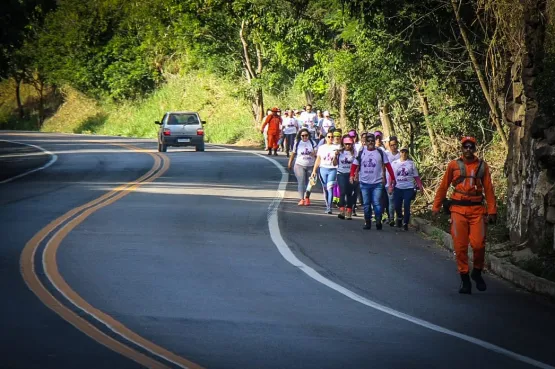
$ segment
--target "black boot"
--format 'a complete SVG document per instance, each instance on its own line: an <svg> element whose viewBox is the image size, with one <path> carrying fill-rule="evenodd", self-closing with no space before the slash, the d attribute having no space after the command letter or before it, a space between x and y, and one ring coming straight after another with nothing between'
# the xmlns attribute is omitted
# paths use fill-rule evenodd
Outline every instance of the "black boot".
<svg viewBox="0 0 555 369"><path fill-rule="evenodd" d="M268 155L272 155L272 149L269 149L268 151Z"/></svg>
<svg viewBox="0 0 555 369"><path fill-rule="evenodd" d="M380 221L376 221L376 229L378 230L382 230L383 223L382 225L381 219Z"/></svg>
<svg viewBox="0 0 555 369"><path fill-rule="evenodd" d="M399 228L403 227L402 226L402 219L397 219L396 222L396 226Z"/></svg>
<svg viewBox="0 0 555 369"><path fill-rule="evenodd" d="M277 151L277 149L274 149L274 156L278 156Z"/></svg>
<svg viewBox="0 0 555 369"><path fill-rule="evenodd" d="M363 229L368 230L372 229L371 228L371 224L372 224L371 220L369 220L365 219L365 223L363 227Z"/></svg>
<svg viewBox="0 0 555 369"><path fill-rule="evenodd" d="M469 273L463 273L465 274L460 274L461 278L461 283L459 291L460 294L471 294L472 287L469 275L467 274Z"/></svg>
<svg viewBox="0 0 555 369"><path fill-rule="evenodd" d="M471 273L471 277L473 281L474 280L476 284L476 288L480 291L486 291L487 287L487 286L481 274L482 274L482 270L478 269L473 269Z"/></svg>
<svg viewBox="0 0 555 369"><path fill-rule="evenodd" d="M409 227L408 229L408 224L404 224L403 227L404 230L407 231L408 231Z"/></svg>

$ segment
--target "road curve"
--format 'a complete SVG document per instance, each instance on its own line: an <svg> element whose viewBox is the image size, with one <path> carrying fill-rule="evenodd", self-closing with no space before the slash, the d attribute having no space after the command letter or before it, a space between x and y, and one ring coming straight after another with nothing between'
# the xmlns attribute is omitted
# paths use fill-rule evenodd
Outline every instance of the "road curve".
<svg viewBox="0 0 555 369"><path fill-rule="evenodd" d="M37 145L57 155L57 162L42 171L0 185L0 290L6 298L0 316L1 368L135 368L139 367L182 368L452 368L481 367L526 368L555 366L555 324L553 303L520 291L505 282L488 275L488 292L462 296L457 293L457 277L452 256L412 232L400 232L388 227L382 232L362 232L360 220L348 222L324 214L319 195L311 208L296 207L294 179L290 178L276 213L275 224L284 243L298 261L292 264L283 257L268 224L269 210L280 201L279 184L285 178L275 164L254 154L212 146L203 153L171 148L166 155L156 154L153 141L105 137L14 133L0 134L0 138ZM53 307L28 284L33 274L58 304ZM43 230L51 231L41 242L34 242ZM305 271L310 270L321 277L311 278ZM372 304L355 301L354 295Z"/></svg>

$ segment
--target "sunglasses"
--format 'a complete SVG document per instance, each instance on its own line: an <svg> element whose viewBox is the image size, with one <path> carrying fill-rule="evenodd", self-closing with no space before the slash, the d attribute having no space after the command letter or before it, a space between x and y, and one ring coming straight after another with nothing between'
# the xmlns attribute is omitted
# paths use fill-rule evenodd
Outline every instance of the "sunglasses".
<svg viewBox="0 0 555 369"><path fill-rule="evenodd" d="M473 150L475 149L475 145L463 145L463 148L467 150Z"/></svg>
<svg viewBox="0 0 555 369"><path fill-rule="evenodd" d="M308 137L308 134L302 134L301 137Z"/></svg>
<svg viewBox="0 0 555 369"><path fill-rule="evenodd" d="M344 145L353 145L350 143L344 143Z"/></svg>
<svg viewBox="0 0 555 369"><path fill-rule="evenodd" d="M330 138L329 139L333 138L333 136L326 136L326 138Z"/></svg>

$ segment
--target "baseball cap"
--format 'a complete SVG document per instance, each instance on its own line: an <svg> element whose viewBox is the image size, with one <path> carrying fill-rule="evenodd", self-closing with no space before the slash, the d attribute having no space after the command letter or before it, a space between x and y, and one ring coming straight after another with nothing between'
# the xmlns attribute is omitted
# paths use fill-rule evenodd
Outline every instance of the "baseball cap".
<svg viewBox="0 0 555 369"><path fill-rule="evenodd" d="M467 142L472 142L475 146L477 142L475 138L471 136L466 136L461 139L461 144L463 144Z"/></svg>
<svg viewBox="0 0 555 369"><path fill-rule="evenodd" d="M355 130L350 130L348 133L349 136L353 138L356 137L357 134Z"/></svg>
<svg viewBox="0 0 555 369"><path fill-rule="evenodd" d="M379 137L377 136L383 137L383 133L380 131L375 131L374 134L375 137Z"/></svg>
<svg viewBox="0 0 555 369"><path fill-rule="evenodd" d="M407 151L408 153L409 149L409 148L405 146L401 148L400 151Z"/></svg>
<svg viewBox="0 0 555 369"><path fill-rule="evenodd" d="M343 144L353 144L353 142L354 142L352 138L348 137L344 137L346 138L343 138Z"/></svg>
<svg viewBox="0 0 555 369"><path fill-rule="evenodd" d="M333 133L333 137L335 138L336 137L341 137L341 132L337 130L336 129Z"/></svg>

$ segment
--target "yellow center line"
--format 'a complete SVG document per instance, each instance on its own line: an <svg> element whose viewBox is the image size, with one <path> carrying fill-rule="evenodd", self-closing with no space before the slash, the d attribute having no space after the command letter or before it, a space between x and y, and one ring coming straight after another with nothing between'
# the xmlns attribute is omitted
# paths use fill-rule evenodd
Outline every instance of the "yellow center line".
<svg viewBox="0 0 555 369"><path fill-rule="evenodd" d="M169 158L162 154L154 153L125 144L113 144L138 152L146 153L155 159L151 169L137 180L122 185L92 201L69 211L49 224L36 234L25 246L20 259L21 271L23 278L29 287L45 305L78 329L104 346L148 368L163 369L169 368L162 363L151 358L144 354L104 333L56 299L41 282L35 271L34 261L36 253L41 243L62 224L70 219L67 223L60 227L47 244L43 252L43 263L46 275L55 288L74 304L77 308L81 309L119 335L157 356L184 368L197 369L203 369L200 366L167 350L140 336L109 315L94 307L86 301L70 287L61 275L58 268L56 254L63 239L89 216L98 210L112 204L135 190L143 184L151 182L163 175L169 169L170 163Z"/></svg>

